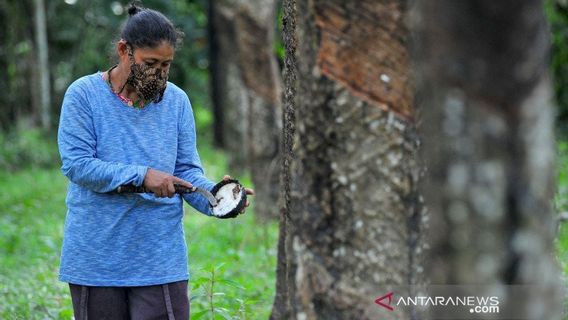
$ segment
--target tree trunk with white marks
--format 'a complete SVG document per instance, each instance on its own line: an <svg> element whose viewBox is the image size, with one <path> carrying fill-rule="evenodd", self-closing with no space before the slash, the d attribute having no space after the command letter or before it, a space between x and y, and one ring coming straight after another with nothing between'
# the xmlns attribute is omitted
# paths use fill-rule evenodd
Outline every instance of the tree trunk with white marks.
<svg viewBox="0 0 568 320"><path fill-rule="evenodd" d="M275 14L275 0L249 0L245 1L228 0L224 1L210 1L212 80L212 89L215 112L215 136L216 144L225 148L230 154L230 165L232 169L250 169L253 182L256 189L255 203L255 213L265 219L276 219L277 215L276 204L278 196L278 169L279 137L281 129L281 80L276 58L273 51Z"/></svg>
<svg viewBox="0 0 568 320"><path fill-rule="evenodd" d="M534 289L526 291L521 300L509 302L529 319L560 319L562 295L558 285L563 282L556 267L553 249L554 230L552 201L554 193L554 164L555 152L550 82L548 71L549 37L541 1L532 0L498 1L489 0L469 1L440 0L436 1L419 1L413 16L416 33L417 80L425 154L429 171L425 179L424 195L431 214L431 249L426 270L433 284L481 284L499 286L503 290L514 284L534 285Z"/></svg>
<svg viewBox="0 0 568 320"><path fill-rule="evenodd" d="M288 244L280 244L277 294L272 319L378 319L381 311L374 301L388 285L420 284L423 246L420 235L423 222L422 208L417 191L419 172L416 157L418 142L414 128L412 96L408 78L407 28L405 24L407 2L394 0L387 1L303 0L297 2L298 72L297 77L298 91L295 102L296 131L290 181L284 181L284 187L290 186L289 206L284 209L289 215L288 232L281 230L280 237L288 235ZM285 34L288 40L294 30L286 30L290 12L295 1L285 1ZM290 307L285 310L276 308L289 303ZM286 82L287 93L293 84ZM408 313L400 318L411 318Z"/></svg>

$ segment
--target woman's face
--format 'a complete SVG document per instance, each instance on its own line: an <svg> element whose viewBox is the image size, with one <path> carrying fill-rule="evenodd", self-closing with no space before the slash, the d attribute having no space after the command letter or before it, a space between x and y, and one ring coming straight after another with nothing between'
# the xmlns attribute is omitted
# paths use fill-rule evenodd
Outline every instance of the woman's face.
<svg viewBox="0 0 568 320"><path fill-rule="evenodd" d="M168 41L163 41L161 44L155 47L148 47L134 48L133 53L134 62L138 64L145 65L152 68L159 68L168 75L170 66L173 60L175 51L172 45ZM119 43L119 54L121 62L125 65L130 65L131 63L128 53L128 47L125 41L121 40Z"/></svg>
<svg viewBox="0 0 568 320"><path fill-rule="evenodd" d="M119 42L119 52L124 76L127 77L126 83L136 92L137 96L145 101L153 101L157 102L161 101L167 85L169 70L174 54L174 49L172 45L167 42L163 42L154 47L132 48L124 41Z"/></svg>

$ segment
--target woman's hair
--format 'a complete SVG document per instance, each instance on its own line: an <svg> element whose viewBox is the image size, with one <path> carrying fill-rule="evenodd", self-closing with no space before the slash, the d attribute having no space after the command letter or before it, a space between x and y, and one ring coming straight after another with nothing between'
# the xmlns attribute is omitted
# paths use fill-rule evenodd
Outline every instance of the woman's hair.
<svg viewBox="0 0 568 320"><path fill-rule="evenodd" d="M167 41L176 49L181 45L184 34L180 30L176 29L170 20L160 12L150 9L141 7L134 2L130 6L128 10L129 17L124 25L120 34L121 38L131 45L135 48L154 47L160 45L163 41Z"/></svg>

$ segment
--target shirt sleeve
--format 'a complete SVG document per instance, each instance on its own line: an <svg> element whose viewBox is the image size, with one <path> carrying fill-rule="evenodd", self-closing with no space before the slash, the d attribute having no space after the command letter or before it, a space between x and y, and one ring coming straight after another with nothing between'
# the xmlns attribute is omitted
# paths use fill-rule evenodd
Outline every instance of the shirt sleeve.
<svg viewBox="0 0 568 320"><path fill-rule="evenodd" d="M61 171L71 182L88 189L101 193L115 190L119 185L128 184L142 186L148 167L137 165L131 165L114 162L102 161L96 157L96 144L97 140L90 106L76 83L70 86L65 95L63 101L58 132L58 145L62 163Z"/></svg>
<svg viewBox="0 0 568 320"><path fill-rule="evenodd" d="M174 176L178 177L192 183L193 186L202 188L211 191L215 184L205 176L197 149L195 123L192 108L187 95L181 114L179 128L178 151ZM196 193L183 194L184 198L193 208L206 215L212 216L212 209L207 199L200 194Z"/></svg>

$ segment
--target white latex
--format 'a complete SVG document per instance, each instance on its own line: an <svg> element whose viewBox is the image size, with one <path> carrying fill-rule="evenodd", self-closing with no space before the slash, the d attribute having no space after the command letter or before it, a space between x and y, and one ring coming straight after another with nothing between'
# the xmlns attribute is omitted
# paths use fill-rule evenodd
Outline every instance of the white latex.
<svg viewBox="0 0 568 320"><path fill-rule="evenodd" d="M241 199L242 194L241 192L241 188L238 184L234 183L228 183L220 188L215 195L218 202L217 206L213 207L213 215L218 216L223 216L227 214L237 207Z"/></svg>

